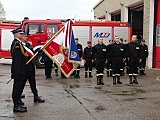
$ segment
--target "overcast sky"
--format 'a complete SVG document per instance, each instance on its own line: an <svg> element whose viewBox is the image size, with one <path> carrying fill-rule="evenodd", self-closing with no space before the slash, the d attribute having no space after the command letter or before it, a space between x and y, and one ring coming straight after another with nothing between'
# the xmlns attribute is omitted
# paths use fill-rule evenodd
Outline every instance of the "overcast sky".
<svg viewBox="0 0 160 120"><path fill-rule="evenodd" d="M31 19L65 19L72 18L76 15L76 19L94 19L94 14L90 11L92 10L94 5L100 1L98 0L0 0L6 12L6 19L9 20L23 20L24 17L27 16Z"/></svg>

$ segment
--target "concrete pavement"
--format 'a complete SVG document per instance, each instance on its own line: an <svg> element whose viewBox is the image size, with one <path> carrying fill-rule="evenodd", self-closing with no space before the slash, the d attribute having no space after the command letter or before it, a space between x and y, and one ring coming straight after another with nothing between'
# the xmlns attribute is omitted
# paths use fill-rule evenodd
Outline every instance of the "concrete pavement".
<svg viewBox="0 0 160 120"><path fill-rule="evenodd" d="M29 111L25 113L12 113L13 105L11 97L12 88L13 80L8 84L5 83L10 79L10 65L0 64L0 116L0 120L54 120L160 120L160 81L158 76L160 76L160 71L155 69L146 69L147 76L138 76L139 84L137 85L130 85L128 81L128 75L122 77L123 85L112 85L112 78L107 78L106 73L104 78L105 86L96 86L95 68L93 71L94 78L84 78L84 68L81 68L80 79L70 78L72 79L61 79L60 76L55 77L53 73L53 79L45 79L44 73L44 69L37 69L36 72L37 87L39 92L39 95L47 101L44 103L34 103L32 94L28 83L26 84L24 92L26 96L23 100Z"/></svg>

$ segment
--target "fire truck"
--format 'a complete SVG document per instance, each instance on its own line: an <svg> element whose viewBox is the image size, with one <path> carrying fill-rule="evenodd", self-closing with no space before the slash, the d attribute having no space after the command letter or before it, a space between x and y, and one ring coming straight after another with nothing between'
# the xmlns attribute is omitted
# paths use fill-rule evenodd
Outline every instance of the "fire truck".
<svg viewBox="0 0 160 120"><path fill-rule="evenodd" d="M4 21L0 21L0 58L11 58L10 50L10 46L14 38L13 39L13 34L11 32L12 30L18 27L19 27L19 26L21 22L19 21L3 20Z"/></svg>
<svg viewBox="0 0 160 120"><path fill-rule="evenodd" d="M93 43L91 44L96 44L98 39L100 36L103 37L104 44L106 44L107 45L109 40L114 40L114 36L119 36L119 37L124 39L125 40L130 40L132 33L132 27L126 22L104 21L106 20L91 20L87 21L75 20L75 21L73 24L73 32L75 37L78 38L79 38L79 43L82 44L83 48L85 48L87 44L87 41L91 41ZM23 21L22 28L25 32L26 33L28 42L30 43L33 48L34 51L39 51L49 38L50 38L64 25L65 21L65 20L48 19L46 20L27 20ZM44 63L42 57L42 52L39 52L35 59L35 63L37 67L43 67L44 65Z"/></svg>

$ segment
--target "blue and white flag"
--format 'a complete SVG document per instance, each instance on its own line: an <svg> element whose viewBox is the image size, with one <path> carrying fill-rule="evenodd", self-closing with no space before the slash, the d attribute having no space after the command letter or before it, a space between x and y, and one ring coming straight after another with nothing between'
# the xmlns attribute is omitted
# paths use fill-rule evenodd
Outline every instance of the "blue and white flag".
<svg viewBox="0 0 160 120"><path fill-rule="evenodd" d="M72 32L70 44L69 60L71 61L80 61L80 59L77 47L75 41L73 31Z"/></svg>
<svg viewBox="0 0 160 120"><path fill-rule="evenodd" d="M69 52L68 57L68 61L72 63L79 64L80 64L80 59L77 47L75 41L73 32L72 28L72 24L75 22L71 20L69 20L65 25L64 35L63 46L65 49L68 49L68 54Z"/></svg>

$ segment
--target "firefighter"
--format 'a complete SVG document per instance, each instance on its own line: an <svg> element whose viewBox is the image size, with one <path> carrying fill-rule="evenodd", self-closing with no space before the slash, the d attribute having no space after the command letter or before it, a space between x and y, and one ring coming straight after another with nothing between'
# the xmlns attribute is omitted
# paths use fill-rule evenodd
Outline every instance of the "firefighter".
<svg viewBox="0 0 160 120"><path fill-rule="evenodd" d="M95 61L96 67L96 71L97 81L97 85L104 85L103 78L103 73L105 65L106 57L106 46L107 45L103 44L103 38L101 37L100 36L98 40L98 44L96 44L93 48L93 56Z"/></svg>
<svg viewBox="0 0 160 120"><path fill-rule="evenodd" d="M35 67L33 61L32 61L28 63L26 69L27 67L27 79L29 82L31 90L34 96L34 102L38 102L43 103L46 101L42 99L38 96L38 92L36 87L35 72ZM29 43L27 43L27 40L24 34L22 37L22 44L28 48L33 52L33 51ZM28 57L28 58L27 62L30 58L32 57Z"/></svg>
<svg viewBox="0 0 160 120"><path fill-rule="evenodd" d="M120 71L122 77L123 75L124 77L124 71L125 65L125 61L122 61L120 70L121 72ZM124 41L123 38L120 38L120 43L124 45Z"/></svg>
<svg viewBox="0 0 160 120"><path fill-rule="evenodd" d="M106 65L107 77L112 76L113 68L112 70L111 59L111 52L107 51L107 58ZM108 43L107 47L112 44L113 44L113 40L109 40L109 45Z"/></svg>
<svg viewBox="0 0 160 120"><path fill-rule="evenodd" d="M17 30L13 30L12 32L14 36L14 39L11 45L11 50L10 48L11 52L12 59L11 72L11 78L14 79L12 94L13 104L14 102L13 112L27 112L27 107L20 106L23 105L20 102L20 98L23 91L23 89L25 85L27 78L26 63L28 55L27 55L25 50L23 46L21 41L22 37L22 33L23 33L21 29L15 29Z"/></svg>
<svg viewBox="0 0 160 120"><path fill-rule="evenodd" d="M87 44L87 46L84 50L84 60L85 74L85 78L87 78L88 77L87 73L89 72L89 77L94 77L92 75L92 63L94 62L93 57L92 49L91 42L92 41L88 41ZM89 68L89 71L88 70Z"/></svg>
<svg viewBox="0 0 160 120"><path fill-rule="evenodd" d="M112 44L107 47L107 49L111 54L111 59L113 71L112 77L113 75L113 84L122 84L121 80L120 82L121 70L122 62L125 61L125 56L124 58L125 54L123 53L125 53L124 49L124 45L123 44L122 45L118 36L115 36L115 43Z"/></svg>
<svg viewBox="0 0 160 120"><path fill-rule="evenodd" d="M129 69L129 83L131 84L136 83L134 84L138 84L137 77L139 62L141 62L140 55L140 46L137 42L137 37L138 36L134 35L133 34L132 39L130 43L128 43L127 48L127 54Z"/></svg>
<svg viewBox="0 0 160 120"><path fill-rule="evenodd" d="M56 76L58 76L58 65L57 67L56 63L54 63L55 75Z"/></svg>
<svg viewBox="0 0 160 120"><path fill-rule="evenodd" d="M53 62L43 51L42 57L44 61L45 69L45 73L46 79L51 79L52 77L51 72L52 74L52 68Z"/></svg>
<svg viewBox="0 0 160 120"><path fill-rule="evenodd" d="M141 61L139 66L140 74L141 75L146 75L144 71L145 71L146 61L146 60L148 57L148 47L145 43L145 41L143 38L141 41L140 47L141 53L140 53L142 61Z"/></svg>
<svg viewBox="0 0 160 120"><path fill-rule="evenodd" d="M82 56L83 50L82 45L77 42L79 41L78 38L75 38L75 43L76 43L79 55L79 56L81 59L82 61ZM79 76L80 72L80 64L74 72L74 77L76 78L80 78L80 74Z"/></svg>

